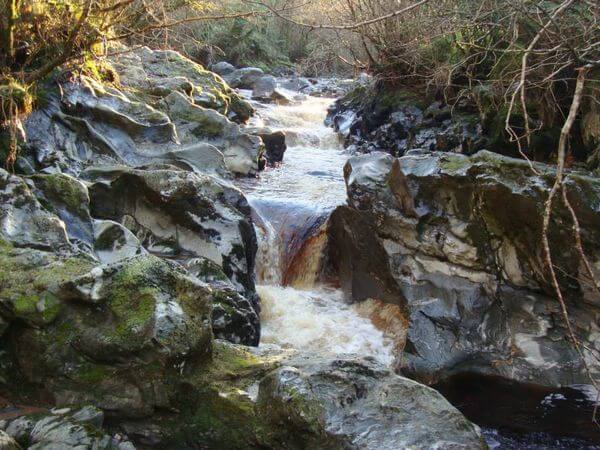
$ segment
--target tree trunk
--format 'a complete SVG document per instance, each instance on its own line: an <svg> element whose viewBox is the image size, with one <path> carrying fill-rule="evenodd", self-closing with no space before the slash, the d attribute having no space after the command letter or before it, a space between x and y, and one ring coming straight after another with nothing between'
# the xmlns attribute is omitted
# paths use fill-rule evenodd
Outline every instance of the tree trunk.
<svg viewBox="0 0 600 450"><path fill-rule="evenodd" d="M14 35L14 31L18 18L18 0L4 0L5 3L2 14L4 17L0 37L0 57L5 65L9 66L13 63L15 55Z"/></svg>

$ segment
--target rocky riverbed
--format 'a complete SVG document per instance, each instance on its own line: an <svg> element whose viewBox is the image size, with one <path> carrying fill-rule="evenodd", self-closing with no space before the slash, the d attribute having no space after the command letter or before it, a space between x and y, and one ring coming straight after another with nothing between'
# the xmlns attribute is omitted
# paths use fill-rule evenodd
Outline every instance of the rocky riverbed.
<svg viewBox="0 0 600 450"><path fill-rule="evenodd" d="M283 152L280 132L245 123L254 113L254 106L233 90L225 80L173 51L120 50L111 62L121 83L105 84L84 76L64 74L48 83L44 101L25 123L26 136L13 172L0 171L0 325L1 339L0 388L2 396L0 423L2 448L120 449L147 448L437 448L485 448L481 432L435 390L401 376L369 355L324 354L312 350L260 347L260 302L255 283L257 240L252 209L234 181L240 177L254 177L269 164L276 164ZM269 79L259 76L254 97L263 102L295 102L304 98L291 81L282 92L269 92ZM240 70L228 80L241 89L252 70Z"/></svg>
<svg viewBox="0 0 600 450"><path fill-rule="evenodd" d="M542 201L552 180L552 168L538 164L534 175L526 163L485 151L472 155L436 152L429 146L409 154L377 151L398 140L344 149L333 130L323 126L329 97L344 94L347 83L266 75L259 69L217 64L211 71L174 52L144 48L118 51L111 61L120 82L108 84L83 76L61 75L48 83L44 102L25 122L26 136L13 172L0 171L0 448L93 449L306 449L487 448L487 443L512 448L509 440L475 424L573 436L578 447L598 441L598 430L588 421L596 398L583 364L566 339L564 325L544 271L539 240ZM598 376L599 297L582 275L582 262L572 243L567 213L561 210L550 231L557 263L565 280L572 322L593 377ZM600 182L584 173L572 172L567 179L568 195L581 221L583 243L595 271L600 267ZM570 412L560 431L547 418L551 409ZM496 415L475 406L485 398L495 398ZM330 119L348 137L340 115ZM528 407L510 404L516 391Z"/></svg>

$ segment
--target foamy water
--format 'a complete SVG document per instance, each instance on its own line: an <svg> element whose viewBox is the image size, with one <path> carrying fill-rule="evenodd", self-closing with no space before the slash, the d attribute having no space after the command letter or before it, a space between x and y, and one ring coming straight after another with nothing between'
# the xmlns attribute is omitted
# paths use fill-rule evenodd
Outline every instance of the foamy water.
<svg viewBox="0 0 600 450"><path fill-rule="evenodd" d="M267 125L274 130L280 130L286 132L286 142L288 146L282 166L276 167L269 167L261 174L260 179L252 179L240 180L239 184L251 202L269 201L274 199L285 200L291 204L308 205L315 208L330 209L345 202L346 196L343 168L348 156L338 136L331 128L324 125L328 107L334 100L311 97L299 104L284 106L257 105L260 118L252 125L261 126Z"/></svg>
<svg viewBox="0 0 600 450"><path fill-rule="evenodd" d="M375 328L368 318L361 317L353 307L346 304L340 291L320 289L310 290L300 290L288 287L262 285L257 288L262 302L262 337L261 344L277 344L283 347L306 350L334 355L352 353L364 356L370 356L387 365L391 365L393 361L392 348L390 342L384 338L383 333Z"/></svg>
<svg viewBox="0 0 600 450"><path fill-rule="evenodd" d="M347 155L336 133L324 124L327 108L334 100L310 97L298 104L283 106L256 105L259 113L255 126L265 126L285 132L288 146L283 163L279 167L266 169L257 180L243 180L239 182L254 210L259 246L257 265L258 292L261 298L262 344L275 344L283 347L332 355L351 354L370 356L387 365L393 362L392 343L376 328L368 317L361 316L355 307L347 304L341 291L320 286L310 286L305 290L281 286L286 253L291 243L336 207L346 202L346 195L343 170Z"/></svg>

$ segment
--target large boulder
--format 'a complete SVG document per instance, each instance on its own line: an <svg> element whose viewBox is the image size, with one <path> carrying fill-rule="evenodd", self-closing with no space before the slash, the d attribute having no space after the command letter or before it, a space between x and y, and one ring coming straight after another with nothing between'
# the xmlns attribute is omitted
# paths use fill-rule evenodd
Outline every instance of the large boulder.
<svg viewBox="0 0 600 450"><path fill-rule="evenodd" d="M258 396L258 410L266 424L283 427L300 448L346 449L351 448L380 450L406 448L434 449L439 448L470 449L487 448L478 428L467 420L437 392L416 382L396 375L370 360L353 357L329 359L311 355L284 361L282 367L272 372L261 381Z"/></svg>
<svg viewBox="0 0 600 450"><path fill-rule="evenodd" d="M31 177L33 192L45 209L57 215L64 223L70 241L85 246L90 246L94 239L94 233L91 215L89 209L89 196L86 185L79 180L68 175L60 173L53 174L36 174Z"/></svg>
<svg viewBox="0 0 600 450"><path fill-rule="evenodd" d="M265 75L263 70L259 68L248 67L244 68L238 69L229 74L224 77L230 85L234 88L245 89L253 89L255 83L261 78Z"/></svg>
<svg viewBox="0 0 600 450"><path fill-rule="evenodd" d="M367 82L358 84L332 106L328 115L327 122L343 135L347 145L357 152L366 153L377 151L384 151L396 156L402 156L413 149L426 152L441 151L449 151L470 154L485 147L489 140L482 134L483 129L478 116L468 111L453 110L450 106L427 98L405 89L388 89L382 85Z"/></svg>
<svg viewBox="0 0 600 450"><path fill-rule="evenodd" d="M164 97L175 91L189 95L194 99L194 103L204 107L214 109L226 115L231 115L241 122L246 121L254 112L252 107L229 87L227 83L218 75L208 70L177 52L170 50L152 50L146 47L142 47L125 52L120 52L111 59L124 85L135 89L142 94L142 99L147 100L151 97Z"/></svg>
<svg viewBox="0 0 600 450"><path fill-rule="evenodd" d="M244 297L238 292L220 266L206 258L201 257L192 259L186 262L185 266L189 273L212 287L214 292L213 299L212 324L214 336L218 339L222 339L233 343L251 346L258 346L260 339L260 330L259 305L256 296Z"/></svg>
<svg viewBox="0 0 600 450"><path fill-rule="evenodd" d="M222 152L224 163L228 170L235 174L244 175L256 175L261 168L261 162L264 146L260 138L243 132L239 125L232 122L219 112L196 105L186 96L178 92L173 92L162 101L163 108L177 125L180 143L193 146L199 139L212 145ZM178 159L181 160L181 154L177 153Z"/></svg>
<svg viewBox="0 0 600 450"><path fill-rule="evenodd" d="M222 76L227 75L231 73L235 70L235 66L227 62L223 61L221 61L211 66L211 70L216 73Z"/></svg>
<svg viewBox="0 0 600 450"><path fill-rule="evenodd" d="M283 161L284 155L287 149L286 137L286 133L280 130L276 131L267 127L257 127L253 128L246 128L246 132L260 137L264 144L265 150L264 155L269 165L275 165Z"/></svg>
<svg viewBox="0 0 600 450"><path fill-rule="evenodd" d="M124 164L134 166L152 163L171 163L190 170L216 174L226 178L232 173L243 175L255 175L261 168L262 143L259 138L243 133L238 125L229 120L245 122L254 112L250 104L237 95L220 77L179 54L171 51L153 51L147 48L119 52L112 63L123 76L121 84L103 84L87 76L52 80L42 87L44 99L43 107L33 112L25 122L25 130L28 138L18 165L29 173L42 170L48 173L61 172L76 176L90 164Z"/></svg>
<svg viewBox="0 0 600 450"><path fill-rule="evenodd" d="M243 195L238 189L211 176L182 171L169 166L159 167L149 167L145 170L111 166L89 168L83 175L93 183L89 186L93 216L101 219L112 220L125 225L140 241L147 250L155 254L184 260L199 257L207 258L220 266L239 291L251 298L255 297L254 284L254 259L257 245L249 207Z"/></svg>
<svg viewBox="0 0 600 450"><path fill-rule="evenodd" d="M178 404L181 412L177 422L172 421L171 435L162 443L165 448L194 448L200 444L210 448L247 449L294 449L315 448L331 450L340 449L456 448L473 449L486 448L478 427L468 421L437 392L415 382L396 375L371 360L352 356L331 359L317 355L297 354L265 348L250 353L242 348L216 341L212 361L183 372L189 388Z"/></svg>
<svg viewBox="0 0 600 450"><path fill-rule="evenodd" d="M273 103L281 105L287 105L293 101L292 96L287 93L278 87L278 82L276 78L270 75L268 75L260 78L254 82L253 86L252 99L268 103Z"/></svg>
<svg viewBox="0 0 600 450"><path fill-rule="evenodd" d="M193 171L216 174L226 178L232 173L243 175L254 175L259 171L263 145L259 138L243 133L240 127L218 111L200 105L188 94L173 90L151 106L114 88L104 86L89 78L82 77L81 82L63 83L61 96L56 92L48 93L48 103L43 110L35 111L27 121L28 143L28 154L32 165L50 172L59 171L77 175L89 165L115 163L135 166L154 162L172 163Z"/></svg>
<svg viewBox="0 0 600 450"><path fill-rule="evenodd" d="M396 158L380 153L351 158L345 169L351 211L334 213L332 225L335 257L343 261L340 272L342 285L352 294L356 285L355 299L376 298L399 304L405 309L409 323L404 353L401 358L403 371L424 382L434 383L462 373L498 376L517 382L553 386L590 382L585 365L569 341L565 324L546 268L541 241L544 203L554 179L553 168L536 164L537 175L526 162L487 152L481 152L472 157L444 153ZM593 289L574 240L569 211L558 200L549 232L553 258L567 303L572 327L579 340L592 376L600 376L600 365L592 353L600 350L597 337L600 314L600 295ZM568 197L580 221L582 242L597 278L600 274L600 184L598 180L575 173L568 173L565 184Z"/></svg>
<svg viewBox="0 0 600 450"><path fill-rule="evenodd" d="M0 296L3 318L12 322L7 340L8 351L14 359L17 370L4 379L10 379L20 374L25 385L36 386L36 391L51 398L58 405L91 403L117 417L135 417L149 415L155 408L166 404L171 389L163 382L179 359L210 353L212 336L210 317L212 300L210 288L173 264L149 255L132 258L110 265L96 267L86 273L85 268L91 265L84 260L58 260L50 254L23 253L9 249L8 254L0 260L2 272L10 266L15 276L5 281ZM38 272L32 286L22 283Z"/></svg>

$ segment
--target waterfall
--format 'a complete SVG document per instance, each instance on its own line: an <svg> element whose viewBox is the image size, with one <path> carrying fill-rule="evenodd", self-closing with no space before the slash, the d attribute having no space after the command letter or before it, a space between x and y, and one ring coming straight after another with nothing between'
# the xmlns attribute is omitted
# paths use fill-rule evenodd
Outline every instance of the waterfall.
<svg viewBox="0 0 600 450"><path fill-rule="evenodd" d="M281 166L267 169L258 180L239 181L252 207L259 241L256 269L258 292L261 298L262 343L335 355L350 353L372 357L387 365L393 364L393 343L372 321L369 313L357 306L348 304L340 290L319 283L318 274L326 244L326 221L335 207L345 203L346 197L343 169L347 156L336 133L323 124L331 99L309 98L297 104L286 106L257 105L262 125L284 131L287 137L288 150Z"/></svg>

